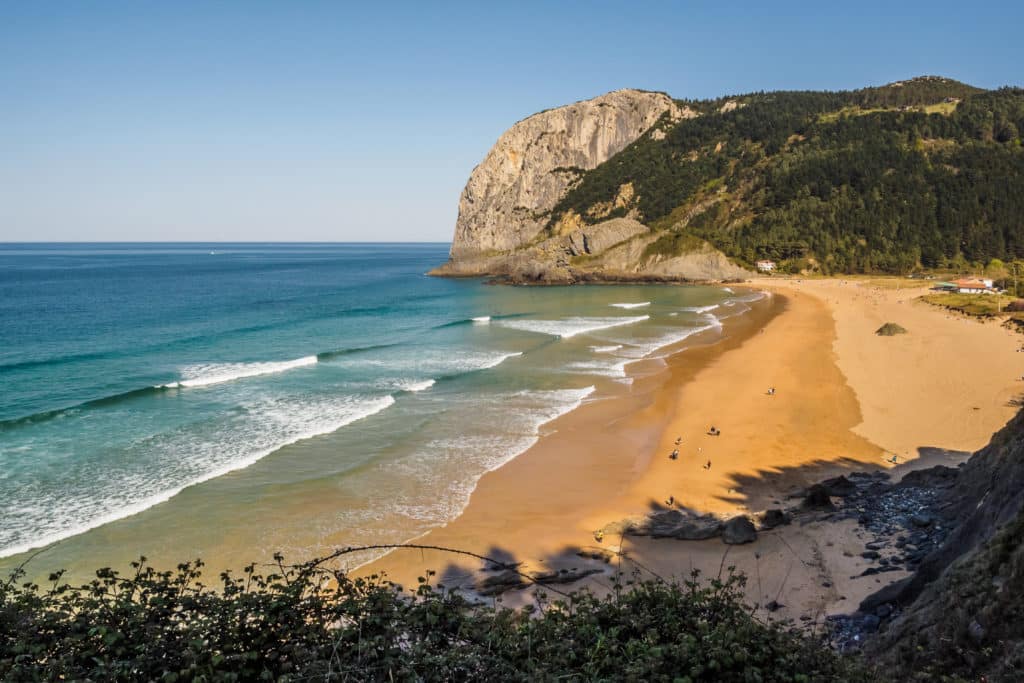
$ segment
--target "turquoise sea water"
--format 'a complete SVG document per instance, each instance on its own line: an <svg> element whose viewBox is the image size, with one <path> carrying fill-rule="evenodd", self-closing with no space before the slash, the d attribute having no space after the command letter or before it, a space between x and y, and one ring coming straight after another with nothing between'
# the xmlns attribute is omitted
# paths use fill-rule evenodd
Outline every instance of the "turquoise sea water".
<svg viewBox="0 0 1024 683"><path fill-rule="evenodd" d="M130 559L140 553L233 555L254 547L308 554L331 544L404 540L453 518L466 503L478 477L529 447L551 420L586 401L629 390L628 362L650 356L700 330L716 330L724 316L742 313L746 296L722 288L634 286L523 288L489 286L477 280L439 280L422 274L446 259L448 245L344 244L0 244L0 555L8 565L28 550L61 540L55 559L63 564Z"/></svg>

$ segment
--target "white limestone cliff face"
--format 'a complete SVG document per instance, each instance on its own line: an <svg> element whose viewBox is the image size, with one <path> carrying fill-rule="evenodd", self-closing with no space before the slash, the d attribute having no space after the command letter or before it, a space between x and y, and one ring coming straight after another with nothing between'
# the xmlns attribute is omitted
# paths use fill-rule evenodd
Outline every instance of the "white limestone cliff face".
<svg viewBox="0 0 1024 683"><path fill-rule="evenodd" d="M546 227L550 212L576 177L575 169L590 170L607 160L642 135L666 112L674 119L695 116L691 110L679 108L666 94L631 90L618 90L595 98L535 114L515 124L501 136L482 162L473 171L461 197L449 268L456 272L459 261L475 261L486 255L514 250L529 244Z"/></svg>

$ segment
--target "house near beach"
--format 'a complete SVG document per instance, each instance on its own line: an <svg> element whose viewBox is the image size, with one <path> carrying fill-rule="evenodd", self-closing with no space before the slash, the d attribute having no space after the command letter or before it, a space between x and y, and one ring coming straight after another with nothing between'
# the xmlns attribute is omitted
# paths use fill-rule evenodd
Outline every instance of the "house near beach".
<svg viewBox="0 0 1024 683"><path fill-rule="evenodd" d="M982 278L961 278L948 283L955 287L954 291L964 294L990 294L997 293L992 279Z"/></svg>
<svg viewBox="0 0 1024 683"><path fill-rule="evenodd" d="M769 260L758 260L755 265L759 272L773 272L776 268L776 262Z"/></svg>

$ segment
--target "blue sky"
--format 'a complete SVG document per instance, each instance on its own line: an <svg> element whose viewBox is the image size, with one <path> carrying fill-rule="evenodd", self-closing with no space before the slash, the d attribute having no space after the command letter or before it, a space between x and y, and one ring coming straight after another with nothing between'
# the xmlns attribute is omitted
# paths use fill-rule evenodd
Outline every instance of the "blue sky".
<svg viewBox="0 0 1024 683"><path fill-rule="evenodd" d="M667 91L675 97L702 98L757 90L857 88L924 74L940 74L984 87L1024 83L1024 3L866 2L542 2L490 3L196 2L9 2L0 4L0 240L350 240L447 241L452 233L459 194L469 173L505 128L533 112L625 87Z"/></svg>

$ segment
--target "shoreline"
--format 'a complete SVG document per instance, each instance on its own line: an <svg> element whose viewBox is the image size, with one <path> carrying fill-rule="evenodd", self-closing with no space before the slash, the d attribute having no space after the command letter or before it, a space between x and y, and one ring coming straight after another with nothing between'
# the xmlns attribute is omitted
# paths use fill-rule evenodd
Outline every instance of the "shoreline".
<svg viewBox="0 0 1024 683"><path fill-rule="evenodd" d="M588 540L602 524L593 525L580 511L589 510L589 516L609 515L606 498L617 500L628 494L628 484L646 471L652 451L668 425L672 412L666 409L667 390L672 382L686 382L712 361L731 349L740 347L786 308L786 296L771 295L747 304L751 310L723 319L721 331L704 330L668 347L662 358L641 358L628 364L631 390L620 395L598 398L548 423L546 431L533 446L479 479L467 506L457 518L416 538L440 545L480 550L485 545L504 557L512 547L538 562L562 564L568 548L576 542ZM392 580L413 584L417 569L411 569L398 550L359 566L358 574L386 572ZM452 559L445 554L416 553L415 567L440 571ZM564 522L571 518L570 535L545 533L543 529ZM618 508L623 515L635 512L632 502ZM516 524L525 525L530 531L516 535ZM517 520L510 520L508 512L516 510ZM645 366L654 366L656 372L644 372ZM494 543L498 538L510 548Z"/></svg>
<svg viewBox="0 0 1024 683"><path fill-rule="evenodd" d="M853 610L863 597L908 574L897 570L881 576L859 576L870 564L860 556L865 540L855 521L809 520L763 533L750 545L726 546L718 539L703 541L658 540L607 533L599 544L593 531L621 529L623 520L639 520L647 513L670 507L725 517L787 506L787 496L831 475L893 469L886 456L897 453L894 475L936 464L956 464L985 443L1014 413L1004 399L1015 394L1019 340L1012 332L944 315L942 311L911 301L919 292L876 288L869 281L807 280L755 280L753 287L776 292L771 301L782 309L762 320L763 329L736 339L735 325L727 325L722 342L691 346L668 357L664 381L649 387L650 402L617 415L606 415L607 425L632 437L633 457L619 457L615 476L600 470L609 459L594 452L600 447L622 448L623 439L607 441L567 431L562 456L544 461L533 448L481 479L461 517L418 538L421 543L472 550L505 561L521 562L525 572L603 570L576 585L605 591L609 576L600 556L624 552L618 561L684 579L692 568L713 574L728 562L758 581L756 590L748 583L748 599L764 606L775 593L783 616L819 618ZM479 587L480 565L454 560L447 554L398 550L359 569L359 574L386 572L389 579L408 586L427 569L435 570L446 586ZM574 504L539 499L536 490L552 491L551 480L591 490L593 499ZM987 351L977 369L949 365L963 346ZM876 337L874 329L896 315L895 323L910 322L911 334L893 338ZM532 589L505 593L506 604L529 602ZM684 436L678 461L667 458L678 436ZM719 438L704 434L712 423L723 432ZM938 408L927 400L932 395L947 399Z"/></svg>

